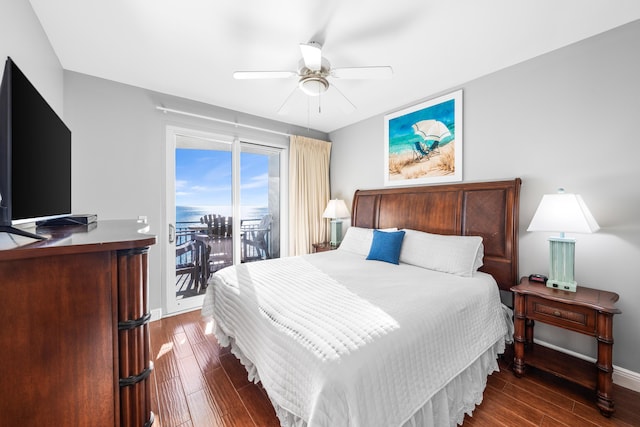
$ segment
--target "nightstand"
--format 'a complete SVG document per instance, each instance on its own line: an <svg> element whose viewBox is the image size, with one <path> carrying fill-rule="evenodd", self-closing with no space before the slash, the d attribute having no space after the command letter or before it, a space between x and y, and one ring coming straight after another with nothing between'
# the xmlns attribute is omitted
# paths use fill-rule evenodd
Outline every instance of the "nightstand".
<svg viewBox="0 0 640 427"><path fill-rule="evenodd" d="M517 286L510 288L514 293L514 374L519 377L525 375L525 365L532 366L596 391L597 395L597 405L603 415L608 417L615 411L612 396L612 384L613 316L622 312L614 306L619 297L616 293L578 286L576 293L546 287L544 284L530 282L525 276ZM534 321L541 322L568 330L581 333L595 337L597 341L597 360L595 364L533 343Z"/></svg>
<svg viewBox="0 0 640 427"><path fill-rule="evenodd" d="M338 248L338 246L334 245L332 245L328 242L323 242L321 243L315 243L311 246L313 246L313 253L315 253L327 251L334 250Z"/></svg>

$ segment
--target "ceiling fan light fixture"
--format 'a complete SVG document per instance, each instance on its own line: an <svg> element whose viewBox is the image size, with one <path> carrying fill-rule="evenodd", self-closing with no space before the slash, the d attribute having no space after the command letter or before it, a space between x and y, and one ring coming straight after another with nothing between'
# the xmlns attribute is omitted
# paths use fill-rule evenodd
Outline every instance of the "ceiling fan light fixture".
<svg viewBox="0 0 640 427"><path fill-rule="evenodd" d="M301 90L306 94L310 96L318 96L329 88L329 82L324 77L316 75L308 75L310 76L305 76L300 79L298 85Z"/></svg>

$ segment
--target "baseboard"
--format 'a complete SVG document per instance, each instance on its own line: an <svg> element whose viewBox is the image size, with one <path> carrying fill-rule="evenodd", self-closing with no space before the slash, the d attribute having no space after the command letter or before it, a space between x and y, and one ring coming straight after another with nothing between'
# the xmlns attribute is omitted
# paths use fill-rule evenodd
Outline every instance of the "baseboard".
<svg viewBox="0 0 640 427"><path fill-rule="evenodd" d="M162 309L160 308L156 309L152 309L151 312L151 317L150 321L152 322L154 321L161 320L162 318Z"/></svg>
<svg viewBox="0 0 640 427"><path fill-rule="evenodd" d="M640 374L623 368L617 367L614 364L614 371L612 377L614 383L621 386L634 391L640 392Z"/></svg>
<svg viewBox="0 0 640 427"><path fill-rule="evenodd" d="M155 321L160 320L165 317L170 317L174 316L193 311L199 310L202 308L198 307L193 307L195 308L191 308L180 311L164 314L161 308L151 310L151 317L150 321Z"/></svg>
<svg viewBox="0 0 640 427"><path fill-rule="evenodd" d="M640 373L635 372L613 365L614 370L612 375L613 383L637 392L640 392ZM589 361L595 364L596 359L576 352L536 339L533 340L538 344L575 357L580 359Z"/></svg>

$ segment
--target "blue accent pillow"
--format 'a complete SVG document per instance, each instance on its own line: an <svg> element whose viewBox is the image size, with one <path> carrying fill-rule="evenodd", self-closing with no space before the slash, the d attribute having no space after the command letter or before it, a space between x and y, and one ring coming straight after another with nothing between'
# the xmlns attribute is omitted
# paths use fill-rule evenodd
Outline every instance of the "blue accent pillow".
<svg viewBox="0 0 640 427"><path fill-rule="evenodd" d="M366 260L377 260L399 265L399 258L405 231L386 232L377 230L373 230L373 237L371 247Z"/></svg>

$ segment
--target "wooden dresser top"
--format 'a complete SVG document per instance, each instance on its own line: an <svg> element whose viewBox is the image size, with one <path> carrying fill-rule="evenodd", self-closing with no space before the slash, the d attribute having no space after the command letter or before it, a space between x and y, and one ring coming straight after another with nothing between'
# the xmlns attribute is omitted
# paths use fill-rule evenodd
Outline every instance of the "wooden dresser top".
<svg viewBox="0 0 640 427"><path fill-rule="evenodd" d="M149 225L134 220L109 220L105 221L99 221L88 226L76 226L42 227L37 229L36 234L49 237L45 240L38 240L6 233L0 233L0 261L43 256L60 255L84 252L93 252L130 249L153 245L156 241L156 235L149 234Z"/></svg>

